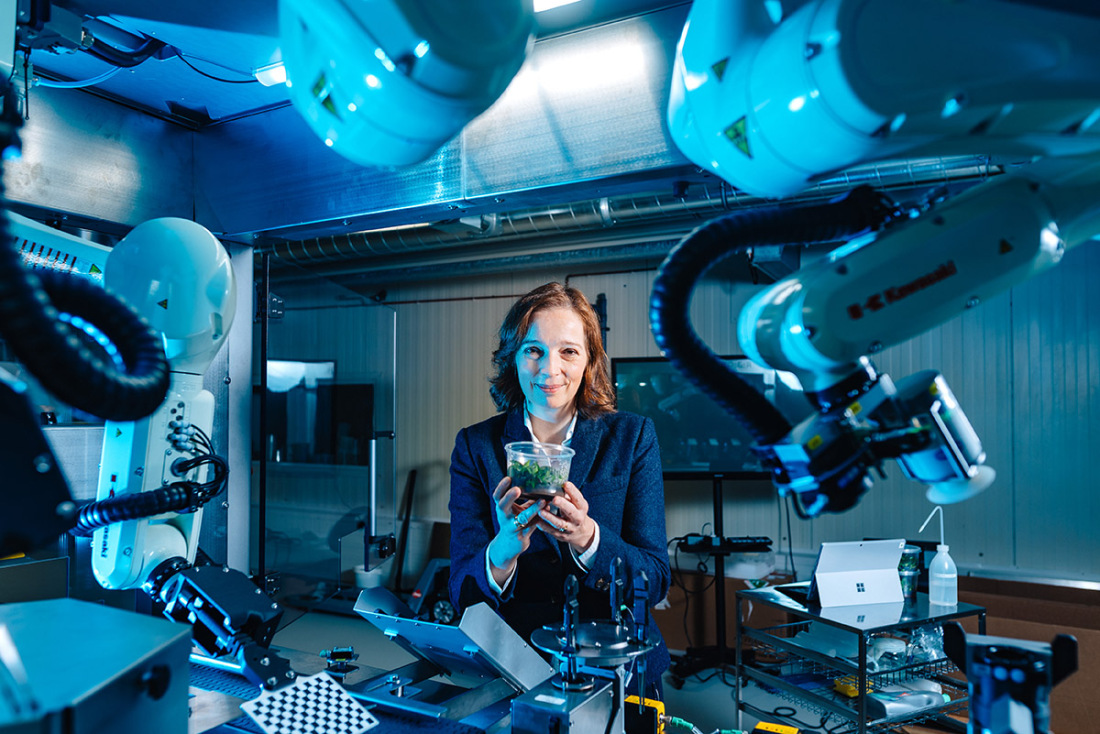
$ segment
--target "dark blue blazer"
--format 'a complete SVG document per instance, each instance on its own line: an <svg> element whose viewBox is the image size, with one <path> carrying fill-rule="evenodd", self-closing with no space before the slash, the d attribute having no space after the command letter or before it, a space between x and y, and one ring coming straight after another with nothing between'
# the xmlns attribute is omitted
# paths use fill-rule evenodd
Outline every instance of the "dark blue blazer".
<svg viewBox="0 0 1100 734"><path fill-rule="evenodd" d="M622 558L630 580L636 571L644 571L648 579L650 608L661 601L668 590L670 578L665 521L662 470L654 426L650 419L620 411L594 419L578 418L570 446L576 451L568 478L578 487L589 504L589 516L600 525L600 543L586 573L576 564L568 547L539 530L533 533L530 548L519 557L515 579L501 598L492 591L486 573L485 549L499 530L492 504L492 491L506 474L506 443L531 440L521 409L497 415L458 432L450 470L451 561L449 591L458 610L480 602L488 603L525 639L543 624L562 624L564 578L573 573L580 583L580 619L607 620L612 617L609 589L610 569L614 558ZM647 680L655 680L670 664L665 642L647 655ZM648 631L654 640L661 637L652 620Z"/></svg>

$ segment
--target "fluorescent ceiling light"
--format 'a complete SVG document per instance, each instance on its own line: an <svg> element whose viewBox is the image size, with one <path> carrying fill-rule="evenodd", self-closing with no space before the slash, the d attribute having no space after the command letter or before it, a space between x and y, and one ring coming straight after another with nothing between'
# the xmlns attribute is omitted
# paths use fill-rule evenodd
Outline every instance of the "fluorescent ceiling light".
<svg viewBox="0 0 1100 734"><path fill-rule="evenodd" d="M534 9L536 13L545 11L566 5L572 4L580 0L534 0Z"/></svg>

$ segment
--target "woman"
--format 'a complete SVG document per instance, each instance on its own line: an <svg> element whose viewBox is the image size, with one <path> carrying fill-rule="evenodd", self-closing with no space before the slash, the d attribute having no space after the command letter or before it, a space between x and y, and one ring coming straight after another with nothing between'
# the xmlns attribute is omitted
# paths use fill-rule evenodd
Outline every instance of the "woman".
<svg viewBox="0 0 1100 734"><path fill-rule="evenodd" d="M629 580L642 571L648 579L649 607L656 605L667 593L670 575L666 543L661 465L654 427L648 418L614 411L614 393L597 317L583 294L571 287L551 282L521 297L512 307L501 326L490 391L500 414L459 431L451 462L451 598L459 609L486 601L525 639L542 625L562 623L565 578L573 573L581 584L578 596L580 619L605 620L612 618L609 592L610 568L615 558L622 558ZM506 474L505 444L529 440L569 445L575 452L563 496L537 502L519 502L520 493ZM660 644L646 656L646 696L660 696L660 674L669 666L669 654L652 621L648 635Z"/></svg>

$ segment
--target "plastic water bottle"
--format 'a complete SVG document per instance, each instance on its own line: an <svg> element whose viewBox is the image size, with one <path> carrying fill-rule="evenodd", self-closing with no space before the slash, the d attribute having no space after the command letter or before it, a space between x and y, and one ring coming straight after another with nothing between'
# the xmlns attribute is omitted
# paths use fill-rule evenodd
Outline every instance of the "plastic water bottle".
<svg viewBox="0 0 1100 734"><path fill-rule="evenodd" d="M958 577L956 564L948 553L949 546L941 543L937 545L937 552L929 567L929 600L931 604L936 605L955 606L958 602Z"/></svg>

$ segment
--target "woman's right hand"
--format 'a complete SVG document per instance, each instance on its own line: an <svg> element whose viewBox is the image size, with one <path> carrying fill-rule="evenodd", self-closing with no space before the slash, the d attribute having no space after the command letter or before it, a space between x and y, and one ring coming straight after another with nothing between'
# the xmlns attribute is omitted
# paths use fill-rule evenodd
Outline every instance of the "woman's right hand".
<svg viewBox="0 0 1100 734"><path fill-rule="evenodd" d="M545 505L545 501L518 503L521 491L518 487L511 487L511 477L505 476L493 491L494 506L499 528L498 532L489 545L489 559L494 578L502 588L514 571L518 557L529 548L531 536L537 526L538 513Z"/></svg>

